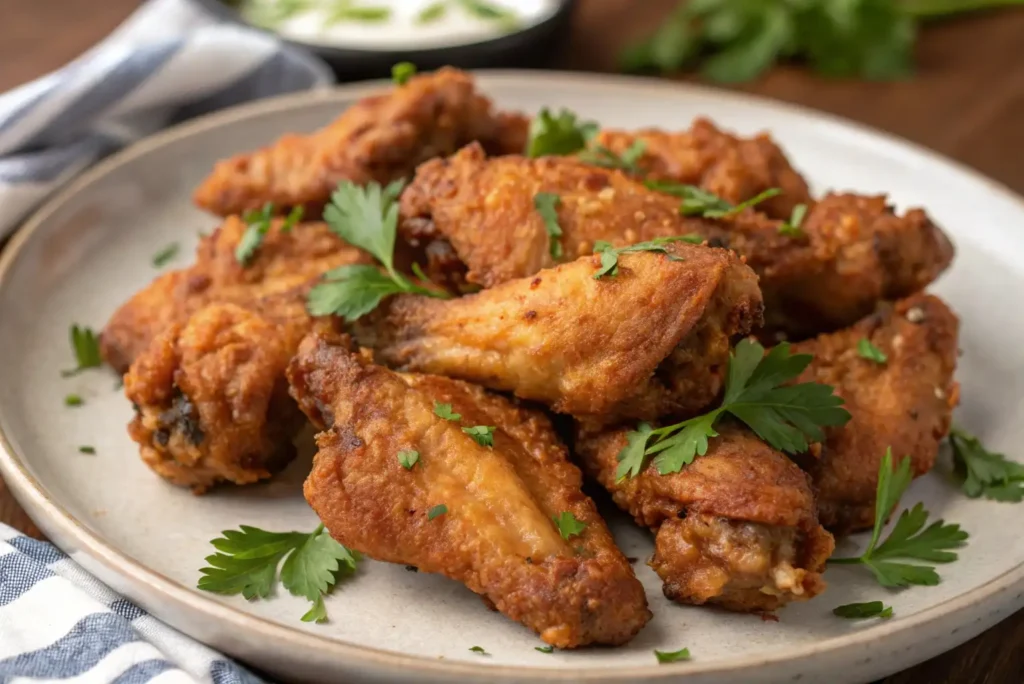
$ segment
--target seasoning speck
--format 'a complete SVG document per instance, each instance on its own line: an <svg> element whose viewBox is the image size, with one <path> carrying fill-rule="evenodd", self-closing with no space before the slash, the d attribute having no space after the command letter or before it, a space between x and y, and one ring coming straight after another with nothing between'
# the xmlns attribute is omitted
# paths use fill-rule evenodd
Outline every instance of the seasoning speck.
<svg viewBox="0 0 1024 684"><path fill-rule="evenodd" d="M941 387L935 386L934 391L935 397L940 400L946 399L946 393Z"/></svg>
<svg viewBox="0 0 1024 684"><path fill-rule="evenodd" d="M925 319L925 312L919 307L914 306L908 309L905 316L908 321L915 324L923 322Z"/></svg>

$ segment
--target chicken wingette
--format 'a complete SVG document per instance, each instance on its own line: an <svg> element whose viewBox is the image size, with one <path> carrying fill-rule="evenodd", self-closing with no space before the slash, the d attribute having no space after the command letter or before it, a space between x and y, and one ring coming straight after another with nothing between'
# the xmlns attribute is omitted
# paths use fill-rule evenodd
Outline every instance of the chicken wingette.
<svg viewBox="0 0 1024 684"><path fill-rule="evenodd" d="M283 232L284 220L274 220L259 246L246 263L240 263L236 256L236 249L250 227L238 217L228 217L212 235L203 238L197 250L196 261L191 267L162 275L132 297L115 312L102 331L100 350L105 361L122 373L150 344L157 335L173 324L184 324L193 313L210 303L232 303L261 313L271 318L293 319L304 314L306 295L324 272L341 265L373 262L370 256L340 240L324 223L301 223Z"/></svg>
<svg viewBox="0 0 1024 684"><path fill-rule="evenodd" d="M495 113L488 99L477 93L471 76L454 68L443 68L435 72L418 76L386 93L361 99L325 128L308 135L288 134L268 147L219 162L193 195L197 206L223 216L260 208L270 201L278 211L304 204L309 216L317 214L341 179L363 184L373 180L382 184L411 175L417 165L436 156L450 154L469 142L478 141L495 154L522 150L521 125L516 116Z"/></svg>
<svg viewBox="0 0 1024 684"><path fill-rule="evenodd" d="M825 587L821 574L834 546L832 536L818 524L813 490L807 475L783 453L774 450L744 428L726 426L710 441L708 451L676 473L661 475L652 462L636 478L618 478L618 455L627 444L628 429L601 431L581 426L574 449L585 470L608 489L617 505L634 517L637 523L655 532L655 552L649 563L661 578L666 597L685 604L711 604L738 611L772 611L792 601L810 599Z"/></svg>
<svg viewBox="0 0 1024 684"><path fill-rule="evenodd" d="M745 334L761 321L761 297L755 274L729 251L675 242L664 245L663 252L631 252L618 256L618 272L596 277L602 265L599 256L589 256L458 299L440 300L414 294L393 297L374 313L358 321L352 330L360 344L373 349L381 362L399 369L463 379L543 403L558 412L609 422L622 419L646 419L699 411L713 401L720 391L732 336Z"/></svg>
<svg viewBox="0 0 1024 684"><path fill-rule="evenodd" d="M707 119L698 117L688 131L670 132L657 129L643 129L635 131L601 130L593 141L620 155L641 141L645 148L634 164L646 180L668 181L696 186L711 192L732 204L738 204L770 189L777 188L781 193L759 205L759 209L772 218L789 219L796 204L813 204L806 181L792 166L782 151L768 135L763 133L751 138L738 137L720 129Z"/></svg>
<svg viewBox="0 0 1024 684"><path fill-rule="evenodd" d="M838 533L869 529L874 525L875 503L879 468L886 450L891 447L895 462L909 455L915 477L931 470L942 440L949 431L952 411L958 400L958 386L953 377L957 358L958 319L938 297L920 294L885 306L850 328L793 345L793 353L811 353L815 358L797 381L832 385L852 417L845 426L826 429L826 438L815 458L808 454L799 459L812 475L818 494L819 515L824 525ZM886 361L873 360L862 355L859 347L865 339L880 351Z"/></svg>
<svg viewBox="0 0 1024 684"><path fill-rule="evenodd" d="M622 644L634 636L651 617L643 590L627 561L615 545L593 502L581 490L581 477L543 413L522 407L473 385L436 376L398 374L370 363L364 356L351 352L343 336L309 336L288 370L293 395L321 433L317 435L318 452L304 490L307 499L333 537L346 546L378 560L414 566L424 572L439 573L462 582L505 615L536 631L545 642L563 649L594 644ZM568 515L585 526L561 530L554 520ZM476 425L490 427L489 438L466 433ZM448 404L449 412L440 412L438 404Z"/></svg>
<svg viewBox="0 0 1024 684"><path fill-rule="evenodd" d="M487 159L481 147L471 145L448 159L433 160L421 166L401 197L399 233L422 253L430 278L459 287L469 284L490 287L592 252L598 240L621 246L667 236L691 234L736 251L759 276L769 330L800 338L844 327L873 311L877 301L911 295L936 278L950 263L954 249L944 234L918 209L898 217L883 198L832 194L815 203L795 233L779 221L750 210L722 219L681 216L679 199L653 190L620 171L591 166L569 157L528 158L512 156ZM535 204L540 193L555 195L558 235L551 235L552 226Z"/></svg>

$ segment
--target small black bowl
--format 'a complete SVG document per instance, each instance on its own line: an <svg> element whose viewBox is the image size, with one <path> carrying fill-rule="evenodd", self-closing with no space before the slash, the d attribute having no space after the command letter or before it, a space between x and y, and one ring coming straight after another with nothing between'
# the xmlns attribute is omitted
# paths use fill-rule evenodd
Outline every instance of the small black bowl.
<svg viewBox="0 0 1024 684"><path fill-rule="evenodd" d="M549 65L556 57L565 42L575 0L562 0L555 13L540 23L484 41L447 47L403 50L375 50L353 49L296 41L280 37L287 43L313 53L330 65L340 81L385 77L389 76L391 65L403 61L413 62L420 70L431 70L447 65L463 68L494 68L498 67L539 68ZM221 0L191 0L215 16L266 31L245 21L235 9Z"/></svg>

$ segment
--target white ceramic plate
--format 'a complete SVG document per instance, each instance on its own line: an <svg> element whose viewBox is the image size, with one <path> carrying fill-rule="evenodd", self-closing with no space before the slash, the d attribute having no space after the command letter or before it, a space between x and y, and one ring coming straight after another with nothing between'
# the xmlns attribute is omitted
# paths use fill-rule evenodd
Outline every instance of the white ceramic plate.
<svg viewBox="0 0 1024 684"><path fill-rule="evenodd" d="M286 131L308 131L329 121L351 102L381 86L373 83L267 101L211 116L154 137L97 166L39 212L5 251L0 267L0 426L3 438L2 472L15 494L44 531L89 570L160 618L199 639L283 678L341 681L580 681L623 682L679 680L690 682L862 682L908 667L974 636L1024 605L1024 549L1019 506L963 498L942 467L913 484L903 503L925 502L930 511L963 525L972 535L958 562L941 567L942 584L890 594L854 566L828 569L829 588L820 598L779 611L779 622L668 603L656 575L640 561L636 566L656 616L631 644L621 648L539 654L536 635L484 607L479 599L456 582L369 560L328 599L329 625L302 624L303 602L287 595L254 604L193 589L211 537L243 523L274 530L311 529L316 523L299 490L310 461L302 458L272 483L195 497L160 480L143 466L124 430L132 412L110 372L94 370L66 380L58 372L71 364L66 334L72 321L100 328L117 305L156 276L150 257L170 241L183 243L175 268L188 261L198 233L216 222L192 207L188 195L217 159L264 144ZM922 205L955 237L957 261L935 288L963 318L962 403L956 418L991 447L1012 453L1024 437L1024 345L1024 322L1014 296L1024 290L1024 205L1019 198L974 173L906 143L830 117L749 97L682 85L590 76L501 72L480 75L480 85L503 107L534 111L543 105L565 106L610 126L683 128L699 113L745 134L770 129L819 192L831 187L890 193L899 206ZM889 621L846 621L831 615L835 605L885 598L897 615ZM645 559L652 550L650 537L614 512L609 519L625 554ZM692 662L658 666L651 649L675 650L690 647ZM71 391L83 395L86 406L66 409L62 398ZM95 457L77 453L80 444L95 445ZM491 656L469 652L477 644Z"/></svg>

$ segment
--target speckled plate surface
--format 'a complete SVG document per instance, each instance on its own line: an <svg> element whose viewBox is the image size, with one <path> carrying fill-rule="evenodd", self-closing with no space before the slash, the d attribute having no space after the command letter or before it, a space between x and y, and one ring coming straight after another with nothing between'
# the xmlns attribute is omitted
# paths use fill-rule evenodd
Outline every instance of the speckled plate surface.
<svg viewBox="0 0 1024 684"><path fill-rule="evenodd" d="M662 597L657 576L641 562L636 567L656 617L626 647L540 654L536 635L484 607L479 599L456 582L369 560L328 599L329 625L302 624L303 603L289 595L253 603L194 590L210 538L242 523L276 530L311 529L317 521L300 495L308 454L271 483L247 488L224 488L200 499L164 483L144 468L124 430L132 410L108 370L93 370L67 380L59 371L71 364L66 332L73 321L99 328L118 304L157 275L150 257L168 242L181 241L182 253L167 269L188 262L199 232L213 228L215 220L193 208L188 195L217 159L267 143L286 131L311 131L381 84L358 85L266 101L214 115L150 138L97 166L36 214L3 253L0 270L0 467L11 489L43 530L82 565L162 619L207 643L286 679L331 681L502 682L592 681L596 682L681 681L719 684L794 681L839 683L865 681L908 667L965 641L1024 605L1024 535L1020 535L1021 506L965 499L948 477L948 453L933 473L913 483L903 503L922 501L937 515L962 524L972 536L959 561L941 568L942 584L889 594L856 567L830 568L826 593L812 601L782 609L777 621L671 604ZM683 128L699 113L746 134L770 129L819 192L831 188L890 193L898 206L923 205L951 233L959 250L954 266L934 287L963 318L962 403L956 418L994 449L1017 455L1024 437L1024 322L1014 298L1024 290L1024 202L1000 186L927 151L834 118L750 97L674 84L562 74L482 73L479 85L504 107L534 111L542 105L565 106L610 126ZM896 617L887 621L845 621L830 613L839 604L883 598L894 606ZM609 519L624 553L644 559L652 552L650 536L611 511ZM658 666L651 649L674 650L689 646L693 661ZM73 391L87 399L83 408L65 409L62 398ZM79 444L95 445L96 456L78 454ZM469 652L473 645L485 646L490 657ZM866 541L861 537L845 543L849 552Z"/></svg>

